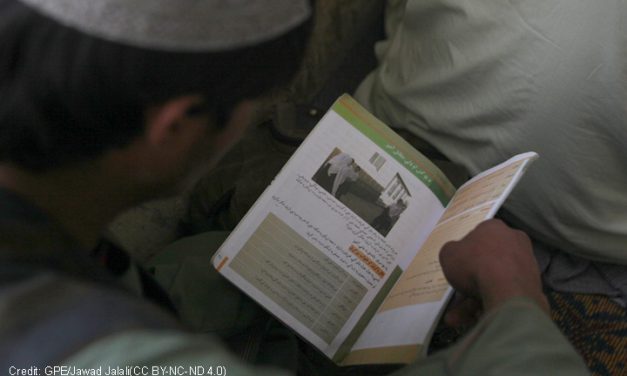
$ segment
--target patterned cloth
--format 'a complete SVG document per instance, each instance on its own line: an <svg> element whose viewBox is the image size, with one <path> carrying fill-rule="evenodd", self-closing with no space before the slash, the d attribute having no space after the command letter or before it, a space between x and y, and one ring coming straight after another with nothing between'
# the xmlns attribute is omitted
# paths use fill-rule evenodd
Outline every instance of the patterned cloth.
<svg viewBox="0 0 627 376"><path fill-rule="evenodd" d="M598 295L549 292L547 296L551 306L551 316L554 321L568 338L585 360L593 375L627 375L627 311L607 297Z"/></svg>

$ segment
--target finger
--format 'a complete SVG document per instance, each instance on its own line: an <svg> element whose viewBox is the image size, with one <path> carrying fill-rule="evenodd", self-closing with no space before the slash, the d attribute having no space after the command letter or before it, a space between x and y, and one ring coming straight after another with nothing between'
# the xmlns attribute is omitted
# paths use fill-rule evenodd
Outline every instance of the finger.
<svg viewBox="0 0 627 376"><path fill-rule="evenodd" d="M439 254L440 263L443 272L450 284L464 295L474 295L476 291L476 284L474 281L474 270L472 266L472 262L468 262L468 257L469 249L465 249L461 241L452 241L445 244L442 248Z"/></svg>
<svg viewBox="0 0 627 376"><path fill-rule="evenodd" d="M445 324L451 327L456 328L475 325L482 313L482 306L478 300L471 298L466 298L446 312L444 319Z"/></svg>

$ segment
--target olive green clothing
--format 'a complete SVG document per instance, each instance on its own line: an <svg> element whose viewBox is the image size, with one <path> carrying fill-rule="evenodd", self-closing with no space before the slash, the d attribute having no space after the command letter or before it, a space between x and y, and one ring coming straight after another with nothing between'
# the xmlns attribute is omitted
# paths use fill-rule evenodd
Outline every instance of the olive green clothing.
<svg viewBox="0 0 627 376"><path fill-rule="evenodd" d="M478 325L463 341L451 348L415 364L410 365L398 371L398 375L537 375L572 376L589 374L582 361L551 321L534 303L523 299L510 301L484 318ZM103 338L67 359L64 364L79 367L96 367L137 365L156 366L160 365L183 366L225 367L229 376L276 374L284 374L277 370L267 371L247 367L227 353L213 340L204 336L194 336L178 332L150 331L132 331Z"/></svg>

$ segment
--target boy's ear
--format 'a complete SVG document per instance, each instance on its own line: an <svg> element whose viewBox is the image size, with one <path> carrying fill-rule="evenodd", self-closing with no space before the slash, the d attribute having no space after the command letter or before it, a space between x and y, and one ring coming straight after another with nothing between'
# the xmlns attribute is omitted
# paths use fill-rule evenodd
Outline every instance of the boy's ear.
<svg viewBox="0 0 627 376"><path fill-rule="evenodd" d="M199 96L193 95L187 95L174 98L148 109L145 115L145 129L147 140L154 145L163 145L180 136L183 124L188 129L195 126L188 121L195 116L191 115L197 107L203 103L203 99ZM206 129L206 120L198 125L199 130Z"/></svg>

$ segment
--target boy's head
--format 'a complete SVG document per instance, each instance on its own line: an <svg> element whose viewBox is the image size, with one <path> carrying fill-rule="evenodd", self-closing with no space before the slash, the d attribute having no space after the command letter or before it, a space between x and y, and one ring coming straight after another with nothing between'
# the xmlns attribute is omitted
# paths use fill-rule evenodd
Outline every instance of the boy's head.
<svg viewBox="0 0 627 376"><path fill-rule="evenodd" d="M135 164L154 157L162 167L191 169L191 165L204 159L215 160L238 136L250 110L252 100L290 80L300 63L309 32L310 6L306 0L54 0L0 0L0 155L0 163L37 173L78 165L121 153ZM128 149L140 145L141 151Z"/></svg>

